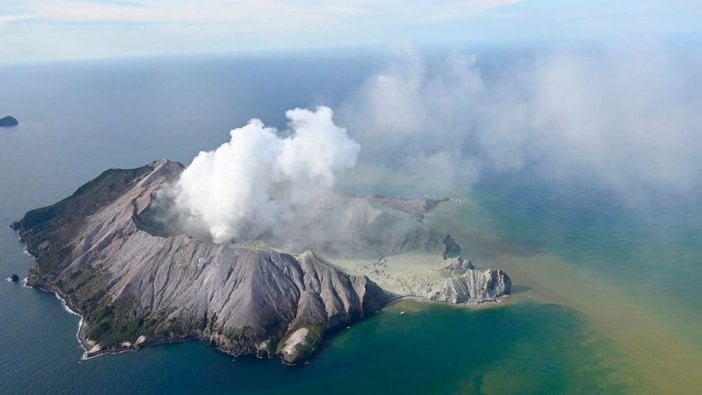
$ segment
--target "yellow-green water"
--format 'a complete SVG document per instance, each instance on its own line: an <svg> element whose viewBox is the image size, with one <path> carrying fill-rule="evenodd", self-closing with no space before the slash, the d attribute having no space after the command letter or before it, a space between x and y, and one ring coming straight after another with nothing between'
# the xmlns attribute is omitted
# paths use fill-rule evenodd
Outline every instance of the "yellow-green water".
<svg viewBox="0 0 702 395"><path fill-rule="evenodd" d="M465 199L459 203L455 201L442 205L430 218L433 223L450 231L459 242L475 247L481 266L502 268L512 276L516 290L509 303L554 303L576 311L584 320L592 332L611 341L608 345L614 351L598 363L618 365L617 381L627 384L627 393L697 393L702 386L702 351L700 344L702 333L702 322L699 310L693 302L677 294L675 288L666 288L666 279L675 285L676 273L663 273L672 269L663 262L657 262L658 268L647 267L647 262L641 258L651 246L637 244L635 240L630 240L621 247L638 248L625 271L633 272L631 276L621 276L619 270L598 265L581 256L569 256L561 250L549 250L549 244L534 246L523 231L509 231L490 229L495 220L475 201ZM653 271L653 284L639 281L635 271ZM696 282L696 278L683 278L680 282ZM617 235L600 234L601 239ZM505 240L505 236L513 236L513 240ZM663 274L662 278L656 279L655 274ZM612 262L612 266L627 262Z"/></svg>

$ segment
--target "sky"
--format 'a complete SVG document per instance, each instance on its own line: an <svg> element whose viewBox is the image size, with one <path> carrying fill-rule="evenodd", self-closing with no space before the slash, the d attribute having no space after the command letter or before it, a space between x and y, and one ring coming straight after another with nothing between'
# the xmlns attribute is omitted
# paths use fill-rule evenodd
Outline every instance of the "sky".
<svg viewBox="0 0 702 395"><path fill-rule="evenodd" d="M615 40L639 40L643 37L653 37L658 40L698 41L702 34L702 2L691 0L650 1L644 0L603 1L599 0L466 0L403 1L397 0L203 0L197 1L175 0L166 1L144 0L1 0L0 5L0 63L9 63L199 53L231 53L251 51L312 50L321 48L380 47L399 44L423 45L444 44L512 46L569 45L580 43Z"/></svg>

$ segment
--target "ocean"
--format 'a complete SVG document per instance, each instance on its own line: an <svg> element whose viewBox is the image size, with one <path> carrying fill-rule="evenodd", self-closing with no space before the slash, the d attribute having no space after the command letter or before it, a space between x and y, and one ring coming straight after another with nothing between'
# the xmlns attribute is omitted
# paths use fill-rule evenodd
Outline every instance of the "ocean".
<svg viewBox="0 0 702 395"><path fill-rule="evenodd" d="M694 393L702 383L702 311L698 308L702 302L702 199L658 196L645 208L631 208L602 188L584 183L555 184L530 177L526 170L519 174L484 179L476 184L469 195L440 206L427 220L450 231L476 265L504 268L512 277L515 292L503 304L474 307L459 307L403 301L327 338L321 354L304 366L288 367L275 360L232 358L199 341L166 345L85 360L75 337L79 317L69 313L53 295L8 282L0 284L0 393L13 393L461 393L514 394L575 393ZM24 277L32 262L7 226L29 210L56 202L107 168L132 168L163 157L187 163L199 150L212 149L228 139L228 131L255 117L282 128L286 109L318 105L340 106L382 62L379 56L353 52L241 57L178 57L43 64L0 67L0 115L11 114L21 122L17 128L0 129L0 276L8 277L15 272Z"/></svg>

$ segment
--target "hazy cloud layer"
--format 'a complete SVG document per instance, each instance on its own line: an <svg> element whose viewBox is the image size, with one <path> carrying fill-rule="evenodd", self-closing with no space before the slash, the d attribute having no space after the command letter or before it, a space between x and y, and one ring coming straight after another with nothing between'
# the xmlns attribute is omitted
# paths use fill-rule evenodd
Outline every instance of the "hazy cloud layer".
<svg viewBox="0 0 702 395"><path fill-rule="evenodd" d="M320 26L329 25L332 20L356 16L373 17L390 13L403 18L411 17L417 20L437 20L465 18L519 2L519 0L475 0L459 2L443 0L428 6L420 2L384 1L367 0L363 1L340 0L332 1L248 0L206 0L194 2L187 0L173 0L168 2L151 0L113 1L79 0L66 0L59 2L48 0L8 0L3 14L13 18L0 20L7 22L18 20L69 23L172 24L189 25L242 23L250 27L266 23L268 28L275 28L275 24L303 27L305 23Z"/></svg>
<svg viewBox="0 0 702 395"><path fill-rule="evenodd" d="M451 185L468 186L479 178L482 171L499 172L521 171L527 166L541 176L557 179L587 177L626 194L665 190L684 194L700 181L702 162L698 159L702 148L702 98L699 71L702 65L698 56L683 59L663 50L611 50L600 51L559 52L512 60L497 72L483 73L474 55L452 52L439 67L430 68L412 51L396 52L385 69L371 77L343 109L341 119L364 148L361 163L365 166L400 172L411 178L420 174L432 188L451 190ZM419 184L419 192L433 193Z"/></svg>
<svg viewBox="0 0 702 395"><path fill-rule="evenodd" d="M0 41L4 45L0 63L170 54L227 53L238 51L302 50L345 47L382 47L403 42L424 45L461 43L480 46L521 47L547 44L568 45L627 39L638 41L645 37L670 40L698 47L702 26L699 22L701 7L693 0L628 0L624 2L555 2L527 0L439 0L431 2L391 0L337 0L333 1L249 0L158 1L154 0L3 0L0 4Z"/></svg>

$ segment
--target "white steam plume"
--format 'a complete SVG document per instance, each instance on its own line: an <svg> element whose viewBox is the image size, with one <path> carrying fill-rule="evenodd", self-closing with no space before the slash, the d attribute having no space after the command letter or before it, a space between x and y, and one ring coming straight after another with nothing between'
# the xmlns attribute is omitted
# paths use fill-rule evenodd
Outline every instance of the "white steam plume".
<svg viewBox="0 0 702 395"><path fill-rule="evenodd" d="M285 227L285 221L294 221L296 212L304 213L305 206L319 195L333 186L336 173L354 166L361 147L347 135L346 130L334 124L332 110L327 107L318 107L314 112L303 109L288 110L285 115L289 121L289 137L282 137L275 128L267 127L258 119L253 119L246 125L230 132L231 140L212 151L200 152L184 171L171 192L174 196L175 204L188 226L206 230L215 242L221 243L238 238L254 238L275 232L275 227Z"/></svg>

